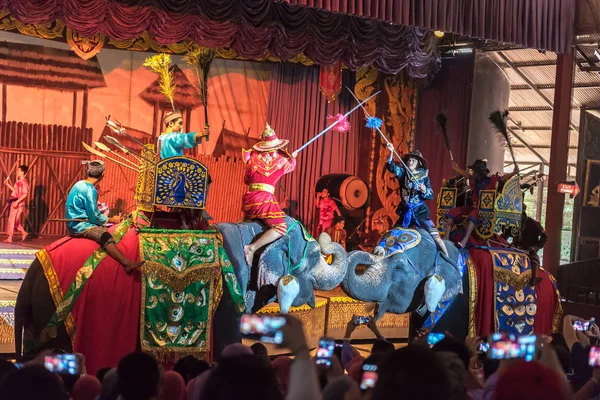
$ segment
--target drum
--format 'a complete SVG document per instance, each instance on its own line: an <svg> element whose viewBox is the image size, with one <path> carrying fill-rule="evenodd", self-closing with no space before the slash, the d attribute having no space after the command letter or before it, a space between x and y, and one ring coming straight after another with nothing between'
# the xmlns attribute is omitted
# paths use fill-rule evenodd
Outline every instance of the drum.
<svg viewBox="0 0 600 400"><path fill-rule="evenodd" d="M321 177L317 182L315 189L318 193L327 187L331 198L337 201L346 211L356 211L366 207L369 200L369 190L367 184L359 177L347 174L330 174Z"/></svg>

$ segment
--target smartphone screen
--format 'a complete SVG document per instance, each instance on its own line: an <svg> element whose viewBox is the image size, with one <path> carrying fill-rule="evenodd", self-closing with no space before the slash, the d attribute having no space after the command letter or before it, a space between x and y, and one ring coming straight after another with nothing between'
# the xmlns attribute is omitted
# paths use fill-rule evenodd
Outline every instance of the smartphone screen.
<svg viewBox="0 0 600 400"><path fill-rule="evenodd" d="M369 316L354 316L354 325L365 325L369 323Z"/></svg>
<svg viewBox="0 0 600 400"><path fill-rule="evenodd" d="M377 370L377 366L373 364L364 364L362 368L363 369L363 373L361 382L360 387L363 391L374 387L377 381L378 375Z"/></svg>
<svg viewBox="0 0 600 400"><path fill-rule="evenodd" d="M495 333L490 336L490 350L487 355L492 359L496 359L500 360L505 359L514 359L521 358L527 361L532 361L535 357L538 349L537 338L535 335L524 335L516 337L513 334L507 335Z"/></svg>
<svg viewBox="0 0 600 400"><path fill-rule="evenodd" d="M54 373L70 375L81 375L81 361L79 356L75 354L57 354L55 355L46 356L44 360L44 365L47 370Z"/></svg>
<svg viewBox="0 0 600 400"><path fill-rule="evenodd" d="M600 365L600 347L594 346L593 345L590 349L589 356L589 366L594 367L599 367Z"/></svg>
<svg viewBox="0 0 600 400"><path fill-rule="evenodd" d="M270 343L281 344L283 341L283 334L280 329L285 325L285 318L278 316L264 316L253 314L245 314L241 316L240 325L240 332L250 339L259 340L266 343Z"/></svg>
<svg viewBox="0 0 600 400"><path fill-rule="evenodd" d="M486 342L482 342L479 344L478 351L479 351L483 353L487 353L488 352L490 347L490 343Z"/></svg>
<svg viewBox="0 0 600 400"><path fill-rule="evenodd" d="M446 337L444 333L429 333L427 337L427 344L431 347Z"/></svg>
<svg viewBox="0 0 600 400"><path fill-rule="evenodd" d="M316 363L319 365L326 365L327 367L331 366L331 359L333 355L335 347L335 342L333 339L322 337L319 342L319 347L316 354Z"/></svg>
<svg viewBox="0 0 600 400"><path fill-rule="evenodd" d="M579 331L585 331L589 330L590 326L590 321L578 320L573 322L573 326L574 330Z"/></svg>

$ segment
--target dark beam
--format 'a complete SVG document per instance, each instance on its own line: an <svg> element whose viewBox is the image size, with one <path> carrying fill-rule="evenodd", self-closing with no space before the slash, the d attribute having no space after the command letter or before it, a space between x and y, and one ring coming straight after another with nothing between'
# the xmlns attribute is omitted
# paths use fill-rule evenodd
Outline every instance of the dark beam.
<svg viewBox="0 0 600 400"><path fill-rule="evenodd" d="M504 62L499 62L498 65L503 68L517 68L526 67L545 66L549 66L556 65L556 61L554 60L527 61L511 61L507 60Z"/></svg>
<svg viewBox="0 0 600 400"><path fill-rule="evenodd" d="M547 209L545 227L548 237L548 241L543 253L544 268L555 275L560 264L561 254L561 237L565 196L557 191L557 182L565 180L567 174L569 150L569 132L572 96L573 73L575 66L575 58L572 49L566 53L558 55L556 74L556 89L554 93L552 132L547 195Z"/></svg>
<svg viewBox="0 0 600 400"><path fill-rule="evenodd" d="M549 164L545 164L538 161L518 161L517 159L517 164L529 166L530 165L537 165L542 164L547 165ZM504 164L505 167L513 165L512 161L505 161ZM575 163L568 163L567 165L571 167L577 167L577 164Z"/></svg>
<svg viewBox="0 0 600 400"><path fill-rule="evenodd" d="M515 129L519 129L523 131L551 131L553 127L549 126L522 126L518 125L520 126L511 126L508 128ZM572 131L577 130L575 129L568 129Z"/></svg>
<svg viewBox="0 0 600 400"><path fill-rule="evenodd" d="M552 107L548 106L519 106L517 107L509 107L508 110L510 112L516 112L535 111L552 111Z"/></svg>

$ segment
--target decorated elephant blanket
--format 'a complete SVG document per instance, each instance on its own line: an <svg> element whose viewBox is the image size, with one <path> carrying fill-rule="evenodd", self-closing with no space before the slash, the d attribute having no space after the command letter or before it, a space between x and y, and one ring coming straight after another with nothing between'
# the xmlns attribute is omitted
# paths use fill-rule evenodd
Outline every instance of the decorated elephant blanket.
<svg viewBox="0 0 600 400"><path fill-rule="evenodd" d="M474 246L463 254L468 257L467 265L469 276L469 335L486 336L493 332L507 332L517 334L549 334L557 330L562 312L556 282L552 275L540 268L538 275L543 281L534 288L530 286L531 268L527 254L516 249L508 248L492 248L481 246Z"/></svg>
<svg viewBox="0 0 600 400"><path fill-rule="evenodd" d="M243 307L243 299L230 262L224 252L220 235L214 231L153 232L148 229L137 230L130 218L110 230L120 251L132 260L147 259L147 265L129 275L125 273L123 267L102 251L96 243L86 239L64 238L39 251L37 257L41 264L57 311L40 337L55 334L58 326L64 324L75 352L84 354L88 373L94 375L99 368L117 365L121 357L136 350L139 342L143 348L158 355L174 354L176 359L178 354L191 354L207 358L211 340L210 321L223 288L229 289L240 312Z"/></svg>

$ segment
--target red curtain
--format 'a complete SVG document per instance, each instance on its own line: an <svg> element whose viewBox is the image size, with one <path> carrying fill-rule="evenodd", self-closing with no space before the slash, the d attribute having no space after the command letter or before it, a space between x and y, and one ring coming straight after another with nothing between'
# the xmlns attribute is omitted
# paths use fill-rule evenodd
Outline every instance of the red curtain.
<svg viewBox="0 0 600 400"><path fill-rule="evenodd" d="M287 0L292 4L303 5L330 11L378 19L409 26L416 26L479 38L518 44L528 47L553 51L560 53L567 52L572 42L575 7L576 0L377 0L332 0L328 1L316 0Z"/></svg>
<svg viewBox="0 0 600 400"><path fill-rule="evenodd" d="M444 67L437 75L429 87L420 90L418 97L416 129L415 138L416 148L420 150L429 163L430 168L429 175L432 187L437 195L443 179L447 179L455 175L446 149L435 118L438 113L444 112L448 118L447 129L451 144L452 152L455 160L463 169L466 163L474 66L474 55L444 60ZM429 206L433 217L436 211L436 201L430 201Z"/></svg>
<svg viewBox="0 0 600 400"><path fill-rule="evenodd" d="M350 71L344 71L342 79L343 89L337 99L329 104L319 91L319 68L308 68L300 65L283 63L274 65L271 84L267 120L280 137L290 140L290 152L298 148L325 128L327 115L348 112L356 103L345 87L354 88L354 74ZM314 189L319 177L332 173L347 173L355 176L357 169L359 124L363 124L362 111L358 110L350 116L351 130L344 133L330 131L314 142L298 155L298 164L296 170L281 180L282 192L278 197L288 196L290 201L289 214L298 218L305 226L310 227L316 214Z"/></svg>
<svg viewBox="0 0 600 400"><path fill-rule="evenodd" d="M340 60L353 70L372 64L380 71L395 74L404 69L414 78L425 78L439 69L438 56L433 35L428 31L408 26L392 25L381 21L325 11L312 8L292 6L284 2L274 2L270 0L102 0L0 0L0 10L8 9L12 17L29 24L45 24L59 20L79 34L90 37L100 33L114 40L126 40L137 39L146 31L150 37L160 44L170 44L189 39L208 48L230 47L239 55L249 59L258 59L274 56L282 60L289 60L302 53L321 65L331 65Z"/></svg>

